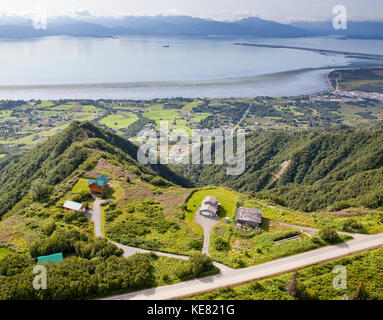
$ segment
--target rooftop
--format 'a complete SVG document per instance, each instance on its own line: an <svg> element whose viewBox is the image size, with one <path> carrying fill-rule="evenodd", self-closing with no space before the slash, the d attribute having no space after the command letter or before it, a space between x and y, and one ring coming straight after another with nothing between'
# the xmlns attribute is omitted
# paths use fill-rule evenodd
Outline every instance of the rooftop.
<svg viewBox="0 0 383 320"><path fill-rule="evenodd" d="M42 256L38 257L38 262L41 263L55 263L62 262L63 260L63 254L61 253L58 253L54 254L46 256Z"/></svg>
<svg viewBox="0 0 383 320"><path fill-rule="evenodd" d="M219 204L217 200L214 196L207 196L203 201L201 206L207 203L212 203L210 204L214 205L217 209Z"/></svg>
<svg viewBox="0 0 383 320"><path fill-rule="evenodd" d="M199 210L201 211L202 210L207 210L212 212L215 213L217 212L217 207L213 206L209 204L205 204L203 203L200 208Z"/></svg>
<svg viewBox="0 0 383 320"><path fill-rule="evenodd" d="M238 209L237 216L237 221L239 218L239 220L261 224L262 220L262 211L260 210L248 208L241 207Z"/></svg>
<svg viewBox="0 0 383 320"><path fill-rule="evenodd" d="M69 209L78 211L82 209L81 208L85 205L84 204L68 200L64 203L63 207Z"/></svg>
<svg viewBox="0 0 383 320"><path fill-rule="evenodd" d="M91 185L94 183L98 186L103 188L104 187L109 183L109 181L104 175L100 175L97 179L93 180L92 179L88 180L88 184Z"/></svg>

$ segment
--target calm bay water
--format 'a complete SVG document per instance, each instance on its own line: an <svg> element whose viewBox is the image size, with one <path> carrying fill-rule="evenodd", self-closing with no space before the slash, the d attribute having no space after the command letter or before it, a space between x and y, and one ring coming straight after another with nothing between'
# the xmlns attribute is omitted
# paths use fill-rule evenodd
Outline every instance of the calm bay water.
<svg viewBox="0 0 383 320"><path fill-rule="evenodd" d="M272 96L305 94L327 89L328 85L325 76L330 70L340 66L369 65L383 62L383 60L359 59L336 55L324 55L312 52L282 49L234 46L233 43L238 41L297 46L303 46L312 48L349 51L367 53L383 53L383 41L369 40L340 40L328 38L282 39L220 39L127 37L115 38L86 38L51 37L42 39L0 42L0 99L32 99L84 98L149 99L160 97L239 97L265 95Z"/></svg>

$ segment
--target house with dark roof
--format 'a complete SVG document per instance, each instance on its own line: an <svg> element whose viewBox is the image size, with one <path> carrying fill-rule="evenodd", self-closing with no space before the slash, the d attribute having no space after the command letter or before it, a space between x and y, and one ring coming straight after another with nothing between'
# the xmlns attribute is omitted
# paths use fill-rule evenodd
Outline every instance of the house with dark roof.
<svg viewBox="0 0 383 320"><path fill-rule="evenodd" d="M254 209L241 207L239 208L238 208L236 220L237 222L237 226L241 226L246 225L254 227L259 227L259 226L262 222L262 212L263 211Z"/></svg>
<svg viewBox="0 0 383 320"><path fill-rule="evenodd" d="M220 204L216 199L215 197L211 196L207 196L203 201L197 213L204 216L214 217L218 217L217 211L218 213L218 208Z"/></svg>
<svg viewBox="0 0 383 320"><path fill-rule="evenodd" d="M108 189L109 189L109 181L104 175L100 175L97 179L93 180L92 179L88 180L88 184L90 189L92 193L97 193L99 194Z"/></svg>

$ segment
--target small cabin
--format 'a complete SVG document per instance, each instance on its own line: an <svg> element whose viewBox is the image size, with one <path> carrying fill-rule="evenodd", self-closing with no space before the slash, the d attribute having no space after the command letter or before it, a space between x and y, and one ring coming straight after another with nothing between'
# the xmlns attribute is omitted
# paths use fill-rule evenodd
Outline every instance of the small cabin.
<svg viewBox="0 0 383 320"><path fill-rule="evenodd" d="M96 194L100 194L104 191L109 189L109 181L104 175L100 175L97 179L93 180L88 180L88 184L91 192Z"/></svg>
<svg viewBox="0 0 383 320"><path fill-rule="evenodd" d="M261 225L262 221L262 212L263 211L254 209L248 208L240 207L237 212L237 218L236 216L237 225L239 226L248 225L246 226L258 227Z"/></svg>
<svg viewBox="0 0 383 320"><path fill-rule="evenodd" d="M63 205L65 211L69 211L71 210L81 212L85 212L86 208L86 204L84 204L68 200Z"/></svg>

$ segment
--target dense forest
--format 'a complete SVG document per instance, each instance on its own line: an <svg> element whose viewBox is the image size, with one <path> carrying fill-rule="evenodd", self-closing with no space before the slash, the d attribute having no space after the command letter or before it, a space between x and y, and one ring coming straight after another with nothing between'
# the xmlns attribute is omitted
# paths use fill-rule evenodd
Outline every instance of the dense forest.
<svg viewBox="0 0 383 320"><path fill-rule="evenodd" d="M328 208L338 210L353 206L364 206L370 208L377 208L383 205L383 128L372 128L370 129L342 129L329 131L315 130L300 132L271 131L267 132L260 131L252 133L247 137L246 154L246 172L239 176L226 176L226 166L216 165L193 165L174 168L200 185L224 185L239 191L244 191L259 197L272 197L280 204L305 211L314 211Z"/></svg>

